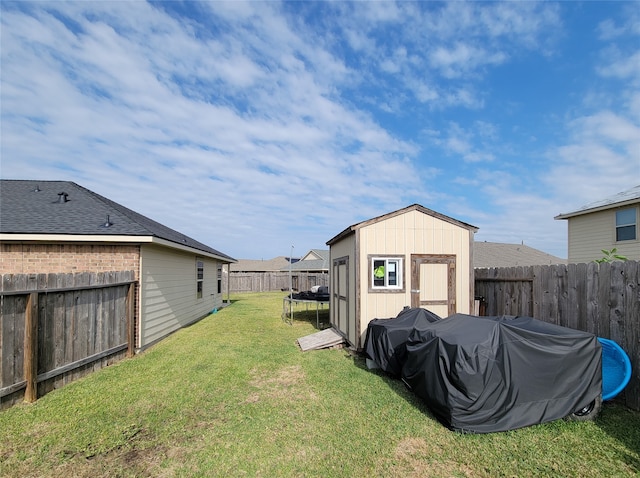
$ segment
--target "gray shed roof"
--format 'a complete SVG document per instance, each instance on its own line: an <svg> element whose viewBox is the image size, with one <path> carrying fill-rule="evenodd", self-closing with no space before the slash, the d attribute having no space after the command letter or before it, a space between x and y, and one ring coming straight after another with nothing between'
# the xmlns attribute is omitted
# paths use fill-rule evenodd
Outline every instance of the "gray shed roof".
<svg viewBox="0 0 640 478"><path fill-rule="evenodd" d="M566 264L567 260L546 253L523 244L513 244L489 242L474 242L474 254L473 258L474 268L512 267L519 266L551 265L560 264Z"/></svg>
<svg viewBox="0 0 640 478"><path fill-rule="evenodd" d="M556 219L568 219L568 218L580 215L622 206L640 201L640 184L630 189L623 191L609 197L587 204L572 212L560 214L554 218Z"/></svg>
<svg viewBox="0 0 640 478"><path fill-rule="evenodd" d="M70 181L0 180L0 232L6 240L10 240L11 236L68 235L70 240L75 236L113 236L115 242L118 236L155 237L175 244L180 247L203 252L228 262L236 262L233 258L202 243ZM104 227L108 217L111 225Z"/></svg>
<svg viewBox="0 0 640 478"><path fill-rule="evenodd" d="M305 259L294 263L290 266L292 271L313 271L317 272L319 271L328 272L329 268L329 258L330 260L329 250L311 249L305 256L319 257L319 259ZM289 270L288 266L281 270Z"/></svg>

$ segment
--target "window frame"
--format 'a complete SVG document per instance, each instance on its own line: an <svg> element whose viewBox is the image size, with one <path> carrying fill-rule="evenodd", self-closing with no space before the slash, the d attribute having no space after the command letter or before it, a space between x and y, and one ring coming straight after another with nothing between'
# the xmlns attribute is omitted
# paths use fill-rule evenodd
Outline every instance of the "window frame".
<svg viewBox="0 0 640 478"><path fill-rule="evenodd" d="M203 299L204 279L204 260L200 258L196 257L195 266L196 271L195 277L196 275L196 299Z"/></svg>
<svg viewBox="0 0 640 478"><path fill-rule="evenodd" d="M405 255L393 254L372 254L368 256L368 286L369 292L376 293L405 293L406 279L405 275L406 267ZM375 284L380 280L375 277L375 270L381 263L383 263L384 271L384 285ZM391 271L394 270L388 266L395 263L395 279L397 283L394 285L389 285L391 278Z"/></svg>
<svg viewBox="0 0 640 478"><path fill-rule="evenodd" d="M638 206L633 206L634 207L616 209L615 214L615 242L618 243L638 240ZM624 212L628 211L632 211L633 215L633 222L620 224L619 223L618 214ZM633 238L621 239L619 237L619 233L622 228L628 228L633 227Z"/></svg>

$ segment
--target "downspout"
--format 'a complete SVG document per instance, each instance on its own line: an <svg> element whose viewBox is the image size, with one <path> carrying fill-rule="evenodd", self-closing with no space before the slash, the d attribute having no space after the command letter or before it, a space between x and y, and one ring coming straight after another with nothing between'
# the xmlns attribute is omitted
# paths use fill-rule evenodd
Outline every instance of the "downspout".
<svg viewBox="0 0 640 478"><path fill-rule="evenodd" d="M225 266L223 263L223 273L226 274L227 290L227 299L226 301L229 306L230 302L230 263L226 263L226 269L225 271Z"/></svg>

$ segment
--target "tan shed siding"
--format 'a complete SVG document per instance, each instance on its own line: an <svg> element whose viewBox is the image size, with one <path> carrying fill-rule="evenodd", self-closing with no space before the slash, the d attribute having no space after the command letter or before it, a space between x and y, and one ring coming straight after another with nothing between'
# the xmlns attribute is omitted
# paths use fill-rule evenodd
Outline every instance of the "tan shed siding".
<svg viewBox="0 0 640 478"><path fill-rule="evenodd" d="M356 239L356 235L353 234L330 246L330 262L331 272L333 269L333 261L339 258L348 257L349 276L348 279L348 288L347 292L348 300L347 319L348 327L340 327L340 332L346 335L347 339L353 344L357 345L356 324L356 305L357 301L356 290L356 254L355 249ZM333 296L331 293L331 298L330 313L335 313L337 306L333 301ZM336 324L333 315L331 319L332 324ZM331 281L330 279L330 294L331 292Z"/></svg>
<svg viewBox="0 0 640 478"><path fill-rule="evenodd" d="M616 242L616 227L615 218L617 208L568 218L568 259L570 263L587 263L602 257L601 249L608 249L617 248L619 254L624 255L630 259L640 260L640 237L633 241L626 241ZM636 205L636 216L638 216L638 206ZM639 235L640 231L636 230ZM634 206L626 206L626 208Z"/></svg>
<svg viewBox="0 0 640 478"><path fill-rule="evenodd" d="M360 324L361 336L359 347L363 345L368 323L374 318L394 317L406 306L411 304L411 285L410 268L411 254L456 254L456 305L458 313L470 313L471 293L469 282L471 276L470 267L471 256L469 248L472 232L467 229L418 211L409 212L360 228L361 254L358 268L361 279L359 286L361 297L361 320ZM368 293L369 283L368 257L372 255L396 255L403 258L403 274L404 292Z"/></svg>
<svg viewBox="0 0 640 478"><path fill-rule="evenodd" d="M144 347L162 338L170 333L195 321L206 315L222 303L222 294L217 294L217 262L211 259L198 258L204 262L203 294L201 299L196 298L196 255L153 245L144 245L141 251L141 287L140 296L141 304L140 347Z"/></svg>

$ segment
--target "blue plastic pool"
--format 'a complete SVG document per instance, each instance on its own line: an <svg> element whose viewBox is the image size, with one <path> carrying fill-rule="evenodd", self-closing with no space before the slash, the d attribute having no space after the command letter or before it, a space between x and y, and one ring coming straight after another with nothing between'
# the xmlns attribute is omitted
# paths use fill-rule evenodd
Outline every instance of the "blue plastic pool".
<svg viewBox="0 0 640 478"><path fill-rule="evenodd" d="M603 382L602 389L602 400L609 400L618 395L626 386L630 380L631 376L631 365L630 360L625 351L614 341L609 339L598 337L602 347L602 378Z"/></svg>

